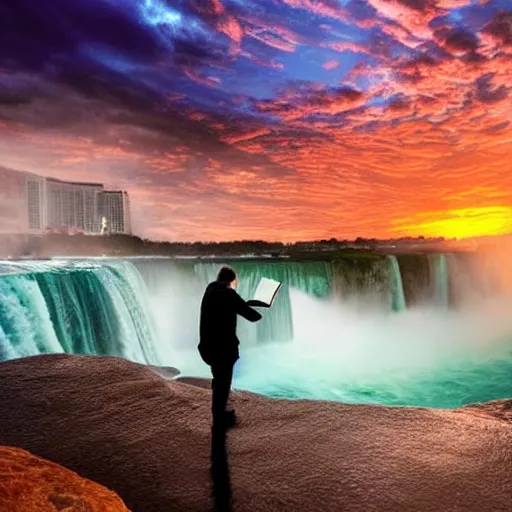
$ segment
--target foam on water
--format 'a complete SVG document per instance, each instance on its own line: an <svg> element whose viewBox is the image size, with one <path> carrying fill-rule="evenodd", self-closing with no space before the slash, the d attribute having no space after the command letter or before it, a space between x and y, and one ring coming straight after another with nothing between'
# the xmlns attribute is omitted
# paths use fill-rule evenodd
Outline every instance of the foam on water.
<svg viewBox="0 0 512 512"><path fill-rule="evenodd" d="M432 288L431 300L408 306L404 286L409 286L409 297L414 290L409 262L407 280L402 280L399 258L352 260L333 265L323 262L232 262L240 276L239 292L249 299L262 275L280 280L284 283L272 310L263 310L264 320L257 324L240 321L241 357L235 371L235 387L286 398L319 398L345 401L446 407L512 396L512 274L504 261L491 254L480 261L472 256L431 257L431 262L414 268L427 272L417 281ZM168 259L123 261L110 259L103 261L0 262L0 347L0 360L42 353L59 352L118 355L139 362L178 367L184 375L209 377L209 371L197 354L199 306L205 285L214 278L220 263L175 262Z"/></svg>
<svg viewBox="0 0 512 512"><path fill-rule="evenodd" d="M512 396L512 294L498 294L496 286L490 288L488 283L497 278L488 265L483 267L488 274L482 279L480 266L473 262L473 269L464 268L452 279L451 287L464 290L464 297L471 290L476 298L459 309L448 309L448 268L445 256L431 256L432 303L407 310L398 260L389 257L389 304L364 300L366 296L335 299L328 293L312 293L315 288L306 275L324 275L314 268L288 267L269 264L270 270L251 262L251 268L237 268L241 276L251 277L246 284L243 279L239 290L247 299L260 275L288 280L289 306L275 308L271 312L263 310L264 315L272 314L282 324L292 321L293 341L287 338L288 329L274 329L274 343L254 343L255 331L241 330L241 358L235 370L235 387L284 398L318 398L344 401L453 407L472 402ZM198 264L157 273L160 292L157 309L171 327L166 338L175 340L164 348L166 363L178 366L185 375L209 377L209 370L201 361L195 349L197 333L197 312L204 285L215 277L219 264ZM458 264L456 258L450 256L451 266ZM369 274L371 287L375 286L373 275Z"/></svg>
<svg viewBox="0 0 512 512"><path fill-rule="evenodd" d="M279 397L316 398L339 400L346 402L372 402L392 404L425 405L441 407L455 407L464 403L512 396L512 327L509 314L512 302L490 301L464 313L423 308L392 315L375 312L364 316L335 301L321 302L298 291L293 291L292 305L294 310L295 332L300 333L292 344L275 344L245 351L236 380L237 387Z"/></svg>

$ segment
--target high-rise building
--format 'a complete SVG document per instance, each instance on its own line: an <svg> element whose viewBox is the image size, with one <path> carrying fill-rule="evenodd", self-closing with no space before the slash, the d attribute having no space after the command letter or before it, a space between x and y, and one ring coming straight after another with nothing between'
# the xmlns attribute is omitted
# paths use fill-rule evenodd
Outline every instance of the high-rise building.
<svg viewBox="0 0 512 512"><path fill-rule="evenodd" d="M36 175L28 174L26 176L26 207L28 222L28 230L37 232L42 231L46 228L46 209L45 192L46 182L45 178Z"/></svg>
<svg viewBox="0 0 512 512"><path fill-rule="evenodd" d="M131 234L130 202L127 191L105 191L103 184L60 180L53 178L47 178L26 172L16 171L0 167L0 233L32 233L55 232L96 234L102 232L102 217L106 219L107 233L122 233Z"/></svg>
<svg viewBox="0 0 512 512"><path fill-rule="evenodd" d="M74 230L87 233L98 233L100 229L99 200L100 195L104 188L102 184L96 183L69 182L52 178L46 178L46 201L48 214L47 225L48 230Z"/></svg>
<svg viewBox="0 0 512 512"><path fill-rule="evenodd" d="M0 232L5 233L19 233L42 232L45 227L45 202L44 197L45 179L32 173L15 171L0 166Z"/></svg>
<svg viewBox="0 0 512 512"><path fill-rule="evenodd" d="M125 191L104 191L100 193L99 204L99 210L100 216L106 218L106 229L107 233L116 233L131 234L131 226L130 203L128 193Z"/></svg>

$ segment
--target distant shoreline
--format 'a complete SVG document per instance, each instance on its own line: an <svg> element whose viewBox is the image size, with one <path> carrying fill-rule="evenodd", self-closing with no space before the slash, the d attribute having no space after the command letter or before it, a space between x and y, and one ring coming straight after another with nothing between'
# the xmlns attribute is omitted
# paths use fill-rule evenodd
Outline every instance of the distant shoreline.
<svg viewBox="0 0 512 512"><path fill-rule="evenodd" d="M359 238L355 241L339 241L334 239L286 244L277 242L253 241L215 242L208 243L166 242L156 242L129 235L118 235L98 236L55 234L37 235L0 235L0 259L15 261L60 259L113 258L171 258L178 261L207 261L232 260L261 261L291 261L347 259L378 259L390 254L401 255L465 252L474 252L477 248L475 242L437 239L414 239L410 238L386 241Z"/></svg>

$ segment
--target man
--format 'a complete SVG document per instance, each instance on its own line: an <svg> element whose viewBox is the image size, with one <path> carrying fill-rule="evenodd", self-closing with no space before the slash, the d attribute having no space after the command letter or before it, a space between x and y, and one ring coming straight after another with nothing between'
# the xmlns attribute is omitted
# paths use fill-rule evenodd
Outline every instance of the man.
<svg viewBox="0 0 512 512"><path fill-rule="evenodd" d="M251 301L246 302L236 291L237 276L232 268L225 266L220 269L216 280L208 285L205 292L201 303L199 352L204 362L210 366L213 378L212 383L212 411L213 425L228 428L235 424L236 420L234 411L226 411L232 381L234 365L239 358L239 341L236 334L237 314L252 322L259 321L263 316L251 307ZM254 300L253 305L258 303Z"/></svg>

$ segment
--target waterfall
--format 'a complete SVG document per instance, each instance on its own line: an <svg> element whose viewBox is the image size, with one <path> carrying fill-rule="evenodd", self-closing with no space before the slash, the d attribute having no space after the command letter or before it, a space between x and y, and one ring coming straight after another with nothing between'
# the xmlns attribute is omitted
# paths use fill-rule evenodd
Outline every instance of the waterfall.
<svg viewBox="0 0 512 512"><path fill-rule="evenodd" d="M0 360L39 354L60 352L120 356L139 362L159 364L160 360L154 348L155 334L150 314L145 303L147 294L144 282L131 263L121 261L106 264L86 263L37 263L12 266L18 273L11 271L0 276Z"/></svg>
<svg viewBox="0 0 512 512"><path fill-rule="evenodd" d="M429 261L431 266L433 278L434 300L436 305L445 309L448 309L449 305L449 293L448 270L446 254L437 254L435 255L429 255Z"/></svg>
<svg viewBox="0 0 512 512"><path fill-rule="evenodd" d="M246 341L251 344L278 341L290 341L294 338L292 311L290 299L290 289L294 288L320 298L330 296L332 288L332 271L330 263L324 262L283 262L235 261L229 263L238 274L238 291L242 297L248 300L252 297L261 278L266 277L281 282L282 286L271 309L263 309L263 319L255 325L243 319L239 320L239 334ZM215 279L221 263L198 263L195 267L196 274L204 286Z"/></svg>
<svg viewBox="0 0 512 512"><path fill-rule="evenodd" d="M225 264L231 265L238 274L238 292L246 300L251 299L262 276L281 281L282 286L271 309L262 309L263 319L255 325L239 317L237 333L245 346L273 342L286 342L295 339L294 326L295 322L290 291L297 290L322 300L332 297L335 293L344 300L359 296L361 309L372 307L374 300L376 308L389 310L391 301L396 312L405 309L405 299L399 271L393 278L391 264L384 256L356 257L331 262L327 261L282 261L254 260L184 261L170 259L146 260L136 260L134 264L142 276L149 291L149 301L161 339L169 340L174 348L186 349L197 344L200 301L207 284L215 280L220 267ZM400 280L394 283L397 275ZM399 265L395 258L394 265Z"/></svg>
<svg viewBox="0 0 512 512"><path fill-rule="evenodd" d="M254 325L240 317L238 323L238 334L244 345L253 345L270 342L281 342L290 341L294 338L292 309L290 295L290 289L302 290L309 295L321 298L330 297L332 288L332 265L328 262L298 262L229 260L213 262L182 261L169 259L137 260L134 264L146 283L149 293L149 301L159 333L159 338L172 340L172 347L182 349L189 348L197 343L200 302L207 284L215 280L220 267L225 264L232 266L238 274L238 293L246 300L251 299L262 276L277 280L283 283L271 309L262 309L263 319Z"/></svg>
<svg viewBox="0 0 512 512"><path fill-rule="evenodd" d="M390 267L391 280L391 284L392 310L398 312L406 310L406 303L403 284L401 275L400 268L397 258L393 255L389 255L388 259Z"/></svg>
<svg viewBox="0 0 512 512"><path fill-rule="evenodd" d="M419 254L394 256L346 252L335 261L226 260L239 274L238 290L242 297L250 300L261 277L271 278L284 283L271 309L262 309L263 321L253 324L239 319L242 356L235 372L235 386L275 396L451 407L462 403L510 396L512 330L509 313L512 306L512 275L507 254L453 254L427 257ZM206 285L215 278L222 262L180 261L167 258L127 260L115 259L0 262L0 361L37 354L58 352L120 356L137 362L175 366L190 376L210 376L197 351L199 307ZM438 305L454 304L449 314L431 308L432 290ZM391 309L401 314L390 314Z"/></svg>
<svg viewBox="0 0 512 512"><path fill-rule="evenodd" d="M198 333L200 302L205 289L204 279L197 276L194 262L188 262L176 261L168 258L155 260L151 259L134 261L134 265L142 277L148 290L148 301L155 323L158 338L163 346L160 352L164 353L176 349L189 349L196 346L198 342Z"/></svg>
<svg viewBox="0 0 512 512"><path fill-rule="evenodd" d="M4 359L48 352L59 352L121 356L138 362L173 364L177 350L188 350L197 345L200 301L206 285L215 279L222 262L179 261L164 258L127 260L56 260L48 262L0 262L0 358ZM350 255L335 261L272 261L226 260L238 273L238 291L244 299L251 299L262 276L283 282L272 308L262 310L263 320L255 324L239 319L239 334L244 345L259 345L271 342L288 342L298 338L293 326L297 324L297 310L292 303L294 289L322 301L335 295L353 307L352 299L356 296L361 312L374 310L372 300L376 298L379 310L391 308L395 311L406 310L403 275L406 275L409 289L418 261L404 270L396 257ZM432 260L438 303L447 304L448 296L447 262L444 256Z"/></svg>
<svg viewBox="0 0 512 512"><path fill-rule="evenodd" d="M0 278L0 334L0 360L51 352L64 352L63 348L58 339L53 328L49 313L42 292L34 278L21 275L9 275Z"/></svg>
<svg viewBox="0 0 512 512"><path fill-rule="evenodd" d="M391 282L389 268L389 263L385 257L347 258L333 261L333 294L344 302L362 310L373 309L390 309L390 288Z"/></svg>

